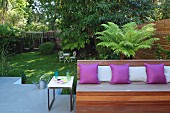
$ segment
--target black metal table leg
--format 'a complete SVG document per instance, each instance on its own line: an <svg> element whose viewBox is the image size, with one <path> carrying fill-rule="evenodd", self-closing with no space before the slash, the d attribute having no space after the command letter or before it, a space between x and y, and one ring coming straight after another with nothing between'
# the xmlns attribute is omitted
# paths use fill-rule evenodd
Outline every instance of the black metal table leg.
<svg viewBox="0 0 170 113"><path fill-rule="evenodd" d="M72 95L72 88L70 88L70 110L71 112L73 108L73 104Z"/></svg>
<svg viewBox="0 0 170 113"><path fill-rule="evenodd" d="M53 99L55 99L55 89L53 89Z"/></svg>
<svg viewBox="0 0 170 113"><path fill-rule="evenodd" d="M48 90L48 110L50 111L51 108L54 102L55 98L55 89L53 89L53 97L51 102L50 104L50 100L49 87Z"/></svg>
<svg viewBox="0 0 170 113"><path fill-rule="evenodd" d="M48 109L50 112L49 103L49 87L48 90Z"/></svg>

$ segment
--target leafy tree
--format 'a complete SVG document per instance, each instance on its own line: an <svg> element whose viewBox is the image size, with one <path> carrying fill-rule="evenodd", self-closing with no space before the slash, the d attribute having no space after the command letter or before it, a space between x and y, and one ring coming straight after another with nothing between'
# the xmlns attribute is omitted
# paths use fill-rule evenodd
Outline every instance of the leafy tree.
<svg viewBox="0 0 170 113"><path fill-rule="evenodd" d="M163 11L162 10L163 18L164 19L170 18L170 1L168 0L164 0L164 1L162 5Z"/></svg>
<svg viewBox="0 0 170 113"><path fill-rule="evenodd" d="M154 9L154 5L151 0L144 0L142 1L136 0L88 0L62 0L61 3L61 7L59 10L60 19L59 23L59 27L62 31L60 37L62 38L63 42L64 49L71 49L71 50L75 49L79 49L87 47L92 44L91 43L92 41L95 46L96 40L95 32L99 30L102 23L113 22L119 25L122 25L129 22L133 21L139 24L140 23L147 22L149 21L147 17L152 18L152 16Z"/></svg>
<svg viewBox="0 0 170 113"><path fill-rule="evenodd" d="M28 24L27 25L25 29L25 31L48 31L48 26L45 24L38 22L40 23L36 22L32 22Z"/></svg>
<svg viewBox="0 0 170 113"><path fill-rule="evenodd" d="M160 20L170 18L170 1L168 0L154 0L154 5L155 5L154 9L154 13L152 14L152 18L155 20Z"/></svg>
<svg viewBox="0 0 170 113"><path fill-rule="evenodd" d="M138 51L140 49L144 49L151 48L152 45L154 41L159 40L159 38L154 38L150 37L153 36L155 30L153 26L155 24L148 24L144 26L139 30L138 31L137 24L134 22L128 23L122 26L122 28L119 28L119 26L111 22L108 22L108 24L102 24L102 26L106 29L101 32L99 32L95 33L99 36L97 38L101 40L103 42L100 42L96 45L101 46L107 47L114 51L115 53L119 55L122 54L126 57L134 57L137 50Z"/></svg>
<svg viewBox="0 0 170 113"><path fill-rule="evenodd" d="M0 0L1 2L0 8L1 10L1 21L3 25L5 22L5 14L7 11L10 4L11 6L11 2L8 0Z"/></svg>
<svg viewBox="0 0 170 113"><path fill-rule="evenodd" d="M30 13L29 24L32 22L36 22L40 23L45 24L49 27L49 30L55 30L56 28L57 19L58 19L60 15L59 16L59 11L61 8L60 4L60 0L33 0L35 1L30 1L28 2L32 5L28 6L32 8L32 13Z"/></svg>
<svg viewBox="0 0 170 113"><path fill-rule="evenodd" d="M26 11L27 7L28 4L26 0L0 0L1 4L0 5L0 11L2 24L6 24L4 23L8 24L18 27L24 27L24 25L26 25L27 20L28 16Z"/></svg>
<svg viewBox="0 0 170 113"><path fill-rule="evenodd" d="M18 48L19 45L16 43L18 43L20 39L19 40L20 35L19 31L20 33L20 31L9 25L5 24L4 25L0 24L0 48L4 48L9 52L18 52L17 48Z"/></svg>

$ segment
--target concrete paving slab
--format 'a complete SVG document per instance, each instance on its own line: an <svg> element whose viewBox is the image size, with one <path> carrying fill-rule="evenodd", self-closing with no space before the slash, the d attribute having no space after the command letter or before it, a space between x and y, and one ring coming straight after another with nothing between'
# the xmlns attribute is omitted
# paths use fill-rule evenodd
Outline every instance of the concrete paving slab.
<svg viewBox="0 0 170 113"><path fill-rule="evenodd" d="M38 89L35 85L31 84L11 84L13 83L12 80L9 80L5 79L7 82L8 83L2 82L1 81L4 81L0 78L0 113L75 113L75 104L74 102L74 107L72 112L70 112L70 99L69 95L56 95L56 98L50 111L48 111L47 102L47 88L42 90ZM51 89L50 93L52 93L52 91ZM52 98L52 94L50 95Z"/></svg>
<svg viewBox="0 0 170 113"><path fill-rule="evenodd" d="M0 85L10 85L14 83L15 82L21 78L19 77L0 77Z"/></svg>

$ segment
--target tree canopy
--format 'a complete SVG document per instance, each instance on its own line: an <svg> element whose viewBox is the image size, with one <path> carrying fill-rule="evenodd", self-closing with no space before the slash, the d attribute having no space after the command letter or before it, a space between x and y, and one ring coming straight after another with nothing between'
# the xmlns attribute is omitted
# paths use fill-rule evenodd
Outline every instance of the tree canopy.
<svg viewBox="0 0 170 113"><path fill-rule="evenodd" d="M1 5L0 3L1 24L9 24L20 29L28 31L32 30L36 31L55 30L59 30L62 32L57 36L63 39L63 45L64 49L79 49L84 48L92 42L96 43L96 39L95 32L104 29L99 25L109 22L113 22L120 26L125 24L129 22L135 22L138 24L155 20L162 19L170 17L169 8L169 4L168 0L127 0L0 0Z"/></svg>

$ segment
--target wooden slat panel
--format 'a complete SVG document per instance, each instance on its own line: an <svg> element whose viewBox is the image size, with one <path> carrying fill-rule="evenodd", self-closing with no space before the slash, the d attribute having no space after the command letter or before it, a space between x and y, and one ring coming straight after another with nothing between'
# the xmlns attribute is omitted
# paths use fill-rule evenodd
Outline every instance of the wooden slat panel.
<svg viewBox="0 0 170 113"><path fill-rule="evenodd" d="M138 104L143 105L147 105L145 104L149 105L150 104L155 105L159 105L157 104L162 105L170 105L170 101L161 101L157 102L153 101L155 102L149 101L141 102L137 101L133 102L135 101L131 102L126 101L122 102L116 101L117 102L111 101L113 102L109 101L110 102L106 101L96 101L98 102L94 101L77 101L77 107L87 106L91 105L89 106L110 106L121 105L119 106L124 105L136 105Z"/></svg>
<svg viewBox="0 0 170 113"><path fill-rule="evenodd" d="M154 27L156 29L155 34L154 38L155 37L160 38L160 40L155 42L155 44L159 43L160 45L164 45L162 42L162 40L165 40L164 36L165 37L169 35L170 35L170 19L164 19L166 20L162 20L153 22L150 22L155 24ZM140 52L137 52L135 58L136 59L155 59L156 57L155 53L152 52L154 51L158 48L154 48L157 46L153 46L152 49L139 50L144 52L143 54L140 54ZM145 51L148 50L150 51L148 53L151 53L151 55L147 55L147 52L146 54ZM140 28L145 25L147 24L141 24L143 25L139 25L139 29ZM161 55L163 56L162 60L163 59L167 56L165 54ZM166 45L170 47L170 46L167 42ZM164 46L163 48L165 49Z"/></svg>
<svg viewBox="0 0 170 113"><path fill-rule="evenodd" d="M161 105L140 105L136 104L138 105L124 105L118 106L120 105L110 106L96 106L80 107L76 109L76 113L169 113L170 109L170 107L167 105L159 106Z"/></svg>
<svg viewBox="0 0 170 113"><path fill-rule="evenodd" d="M100 91L102 92L77 92L76 95L79 96L118 96L116 95L123 96L145 96L143 95L152 96L170 96L170 92L104 92Z"/></svg>
<svg viewBox="0 0 170 113"><path fill-rule="evenodd" d="M165 65L169 65L170 67L170 60L79 60L78 59L77 64L90 64L97 63L102 66L106 66L107 64L107 66L111 64L126 64L127 63L131 66L144 66L144 63L149 63L153 64L164 63Z"/></svg>
<svg viewBox="0 0 170 113"><path fill-rule="evenodd" d="M88 102L93 101L108 101L106 102L112 101L116 101L114 102L120 101L124 102L125 101L141 101L139 102L146 101L153 101L151 102L158 101L170 101L170 96L79 96L75 99L77 99L77 101L90 101Z"/></svg>

